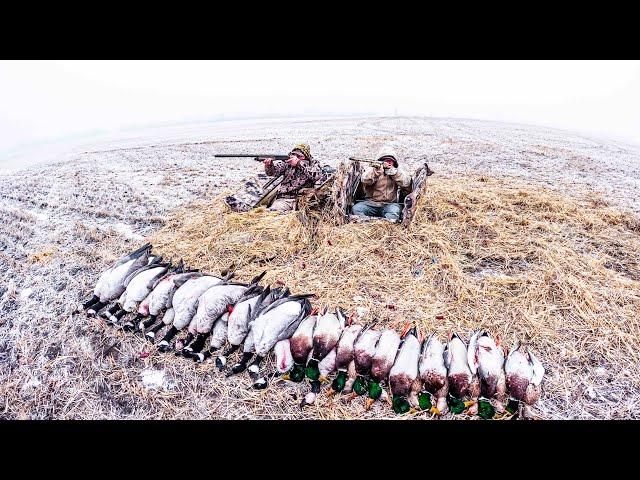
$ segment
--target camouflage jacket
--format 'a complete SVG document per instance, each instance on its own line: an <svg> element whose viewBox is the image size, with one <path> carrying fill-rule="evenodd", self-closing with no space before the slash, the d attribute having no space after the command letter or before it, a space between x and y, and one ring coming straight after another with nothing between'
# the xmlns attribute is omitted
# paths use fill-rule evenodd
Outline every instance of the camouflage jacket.
<svg viewBox="0 0 640 480"><path fill-rule="evenodd" d="M295 168L286 163L281 161L277 161L265 166L265 174L272 176L276 176L285 175L279 187L279 192L278 196L296 194L302 188L310 188L314 187L315 183L321 180L324 175L319 163L317 162L310 163L306 160L302 160Z"/></svg>

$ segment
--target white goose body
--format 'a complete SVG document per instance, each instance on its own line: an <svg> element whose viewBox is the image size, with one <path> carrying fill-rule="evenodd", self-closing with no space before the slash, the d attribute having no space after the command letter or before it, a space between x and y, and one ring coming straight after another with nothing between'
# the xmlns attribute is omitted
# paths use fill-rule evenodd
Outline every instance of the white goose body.
<svg viewBox="0 0 640 480"><path fill-rule="evenodd" d="M302 318L300 317L303 312L303 305L297 301L286 301L262 313L253 323L251 329L253 333L253 341L256 355L263 357L273 348L278 341L291 336L297 327Z"/></svg>
<svg viewBox="0 0 640 480"><path fill-rule="evenodd" d="M148 300L148 313L155 316L159 315L161 312L171 307L174 293L178 288L175 282L180 279L189 278L196 278L203 275L195 272L187 272L189 273L173 274L165 276L155 287L149 295Z"/></svg>
<svg viewBox="0 0 640 480"><path fill-rule="evenodd" d="M182 285L175 291L172 302L174 313L173 325L177 330L181 330L189 324L196 312L198 304L199 297L211 287L222 282L220 278L209 276L202 276L197 278L189 280Z"/></svg>
<svg viewBox="0 0 640 480"><path fill-rule="evenodd" d="M217 319L227 311L229 306L233 306L248 288L240 285L215 285L203 293L199 298L196 312L189 324L188 331L194 334L201 334L209 332L212 328ZM225 333L228 331L225 327Z"/></svg>
<svg viewBox="0 0 640 480"><path fill-rule="evenodd" d="M259 294L253 297L237 304L230 315L228 325L228 340L231 345L240 345L245 340L250 329L249 316L250 310L254 310L259 298Z"/></svg>
<svg viewBox="0 0 640 480"><path fill-rule="evenodd" d="M132 273L145 266L148 261L148 254L144 254L136 259L130 260L114 268L105 279L101 282L100 289L96 294L100 299L101 302L105 303L117 298L125 291L126 287L124 283L127 277Z"/></svg>
<svg viewBox="0 0 640 480"><path fill-rule="evenodd" d="M126 288L124 295L124 301L121 305L123 309L128 312L133 312L138 306L149 294L151 290L150 287L152 283L158 276L162 275L167 271L167 267L155 267L143 271L133 277Z"/></svg>
<svg viewBox="0 0 640 480"><path fill-rule="evenodd" d="M229 313L224 313L221 317L216 320L211 329L210 344L210 348L213 350L217 350L221 348L225 343L227 339L227 333L228 325Z"/></svg>

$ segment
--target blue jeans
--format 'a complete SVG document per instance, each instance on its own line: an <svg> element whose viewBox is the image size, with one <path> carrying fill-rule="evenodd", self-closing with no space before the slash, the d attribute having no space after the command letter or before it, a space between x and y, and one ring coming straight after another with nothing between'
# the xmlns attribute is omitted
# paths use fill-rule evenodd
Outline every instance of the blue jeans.
<svg viewBox="0 0 640 480"><path fill-rule="evenodd" d="M383 203L380 207L377 202L366 201L360 201L353 205L352 212L355 215L375 217L382 217L393 220L399 220L401 216L403 205L396 203Z"/></svg>

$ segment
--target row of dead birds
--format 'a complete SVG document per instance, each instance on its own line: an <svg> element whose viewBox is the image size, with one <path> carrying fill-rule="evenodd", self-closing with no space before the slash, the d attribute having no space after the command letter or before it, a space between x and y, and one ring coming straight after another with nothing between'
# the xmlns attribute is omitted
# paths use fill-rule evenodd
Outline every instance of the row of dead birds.
<svg viewBox="0 0 640 480"><path fill-rule="evenodd" d="M201 362L211 357L228 343L228 347L216 357L216 365L230 376L247 370L254 381L253 388L266 388L268 379L260 374L261 361L273 350L275 357L276 374L295 382L310 379L310 390L300 405L312 404L331 373L337 372L327 393L330 397L338 392L351 393L350 398L366 394L365 409L378 399L389 402L396 413L405 413L416 409L427 410L439 415L449 412L477 414L484 418L518 413L528 415L528 407L539 399L544 367L529 349L517 343L508 352L485 331L479 330L471 334L468 344L457 334L451 334L444 344L433 334L424 339L415 326L408 325L402 335L391 329L376 330L375 322L364 325L353 323L341 309L316 315L309 301L313 294L291 295L287 288L258 285L266 271L247 284L231 281L232 273L222 278L195 270L185 269L182 263L174 267L151 253L152 245L147 245L119 259L98 278L91 300L82 305L89 315L101 314L116 326L125 316L122 329L140 331L153 343L160 328L170 326L157 345L159 350L165 352L171 349L171 342L180 331L187 329L186 337L174 343L176 354ZM227 358L242 346L241 359L229 368ZM391 398L381 386L386 382L390 386ZM126 316L136 313L136 317L126 321Z"/></svg>

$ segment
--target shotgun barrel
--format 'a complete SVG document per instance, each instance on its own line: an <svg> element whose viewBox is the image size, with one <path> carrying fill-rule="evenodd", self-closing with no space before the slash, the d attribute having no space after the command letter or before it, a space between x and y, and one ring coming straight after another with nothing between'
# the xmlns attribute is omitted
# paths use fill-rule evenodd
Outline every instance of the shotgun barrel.
<svg viewBox="0 0 640 480"><path fill-rule="evenodd" d="M289 157L289 155L267 154L217 154L213 157L222 158L252 158L256 161L261 161L260 158L273 158L276 160L287 160Z"/></svg>

